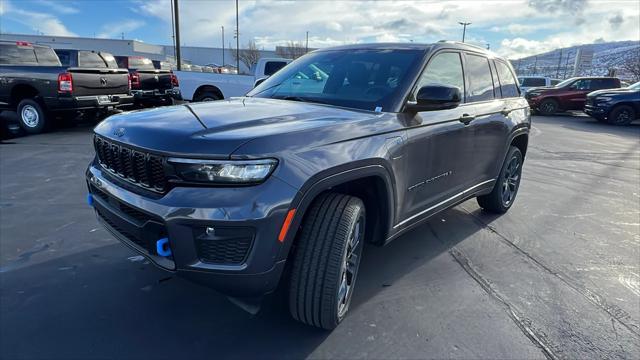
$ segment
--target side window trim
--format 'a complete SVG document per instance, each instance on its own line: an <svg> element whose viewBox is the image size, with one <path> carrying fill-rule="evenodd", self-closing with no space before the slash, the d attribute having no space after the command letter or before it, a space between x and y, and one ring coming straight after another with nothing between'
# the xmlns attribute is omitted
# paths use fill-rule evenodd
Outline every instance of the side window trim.
<svg viewBox="0 0 640 360"><path fill-rule="evenodd" d="M432 54L422 68L413 86L411 91L409 93L409 97L415 97L418 91L418 86L420 82L430 63L439 55L446 53L453 53L459 56L461 68L463 76L462 78L463 82L463 88L461 92L463 96L462 104L466 103L467 97L466 90L468 86L465 73L465 67L464 58L461 51L457 51L453 49L442 49Z"/></svg>
<svg viewBox="0 0 640 360"><path fill-rule="evenodd" d="M515 97L518 97L522 95L522 91L521 91L519 82L518 82L514 72L512 70L511 66L504 61L500 59L495 59L496 62L499 62L506 67L511 74L514 79L516 79L516 82L515 82L518 95L518 96ZM500 82L501 87L502 87L502 83Z"/></svg>
<svg viewBox="0 0 640 360"><path fill-rule="evenodd" d="M467 51L463 51L462 54L463 72L464 76L465 88L465 104L467 102L466 100L471 98L471 94L467 93L469 86L466 85L470 83L468 78L467 65L467 56L476 56L481 57L485 59L490 70L490 74L492 78L493 90L493 99L488 100L484 100L469 102L468 103L477 103L484 102L493 101L497 99L495 88L495 82L494 77L492 71L490 60L486 55L482 54L475 53Z"/></svg>
<svg viewBox="0 0 640 360"><path fill-rule="evenodd" d="M497 99L498 93L498 91L496 91L496 85L499 92L499 98L502 99L504 98L504 95L502 91L502 85L499 74L497 70L496 60L494 59L490 59L490 64L492 73L495 74L494 81L494 92Z"/></svg>

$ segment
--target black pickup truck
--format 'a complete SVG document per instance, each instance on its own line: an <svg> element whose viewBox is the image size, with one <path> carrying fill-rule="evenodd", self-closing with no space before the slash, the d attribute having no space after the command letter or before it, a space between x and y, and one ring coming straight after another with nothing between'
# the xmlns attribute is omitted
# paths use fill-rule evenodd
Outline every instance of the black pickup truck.
<svg viewBox="0 0 640 360"><path fill-rule="evenodd" d="M23 42L0 41L0 110L17 110L20 125L27 133L38 133L43 131L59 116L69 117L76 112L132 105L133 99L130 90L127 73L125 69L67 67L62 65L54 50L49 47Z"/></svg>
<svg viewBox="0 0 640 360"><path fill-rule="evenodd" d="M141 106L147 106L168 105L173 104L173 100L182 100L177 77L173 73L170 69L157 69L152 60L144 57L136 56L116 56L115 58L119 67L128 69L131 82L132 93L135 97L135 104Z"/></svg>

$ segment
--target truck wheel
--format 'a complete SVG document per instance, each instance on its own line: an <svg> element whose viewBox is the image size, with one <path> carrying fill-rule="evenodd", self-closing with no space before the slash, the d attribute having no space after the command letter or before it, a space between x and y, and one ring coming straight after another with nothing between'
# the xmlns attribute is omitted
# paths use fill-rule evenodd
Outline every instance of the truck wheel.
<svg viewBox="0 0 640 360"><path fill-rule="evenodd" d="M47 123L46 115L40 104L32 99L24 99L19 102L17 109L17 113L20 126L24 129L24 131L30 134L35 134L43 132Z"/></svg>
<svg viewBox="0 0 640 360"><path fill-rule="evenodd" d="M333 329L342 321L348 310L356 279L364 242L365 218L365 208L361 199L355 197L336 193L328 193L320 196L311 207L303 223L297 242L297 248L294 255L289 288L289 305L292 316L297 320L309 325L329 330Z"/></svg>
<svg viewBox="0 0 640 360"><path fill-rule="evenodd" d="M556 100L552 99L545 99L539 104L538 109L541 115L547 116L552 115L558 112L559 106L558 102Z"/></svg>
<svg viewBox="0 0 640 360"><path fill-rule="evenodd" d="M515 200L519 187L521 176L523 161L523 157L521 152L516 146L511 146L508 152L504 163L497 181L491 193L477 197L478 204L485 210L496 213L503 213L507 212Z"/></svg>
<svg viewBox="0 0 640 360"><path fill-rule="evenodd" d="M196 102L202 102L215 101L220 100L219 96L213 92L209 91L205 91L197 96L194 100Z"/></svg>
<svg viewBox="0 0 640 360"><path fill-rule="evenodd" d="M634 110L631 106L625 105L619 105L614 108L610 113L608 117L608 123L613 125L617 125L621 126L630 124L635 118L636 115Z"/></svg>

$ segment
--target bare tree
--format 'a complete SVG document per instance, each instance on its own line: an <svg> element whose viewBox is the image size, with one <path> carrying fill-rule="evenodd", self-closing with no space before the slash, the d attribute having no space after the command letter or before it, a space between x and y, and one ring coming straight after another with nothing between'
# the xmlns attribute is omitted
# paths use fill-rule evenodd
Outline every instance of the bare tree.
<svg viewBox="0 0 640 360"><path fill-rule="evenodd" d="M296 59L300 57L306 53L306 48L304 44L300 42L289 41L286 46L276 46L276 54L284 58L292 59Z"/></svg>
<svg viewBox="0 0 640 360"><path fill-rule="evenodd" d="M246 65L250 70L253 66L257 64L260 57L260 52L254 40L250 40L247 44L245 48L239 50L237 56L235 51L233 54L234 60L239 60Z"/></svg>
<svg viewBox="0 0 640 360"><path fill-rule="evenodd" d="M636 56L631 56L626 59L625 60L621 67L624 72L630 76L631 76L634 81L640 81L640 61L638 57Z"/></svg>

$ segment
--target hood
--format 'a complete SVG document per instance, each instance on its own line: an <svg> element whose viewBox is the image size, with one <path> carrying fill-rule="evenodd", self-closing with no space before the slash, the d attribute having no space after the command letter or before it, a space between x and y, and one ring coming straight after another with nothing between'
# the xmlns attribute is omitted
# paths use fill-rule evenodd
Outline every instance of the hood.
<svg viewBox="0 0 640 360"><path fill-rule="evenodd" d="M589 97L602 96L606 96L620 94L627 94L639 91L627 88L617 88L615 89L606 89L594 91L588 94L587 96Z"/></svg>
<svg viewBox="0 0 640 360"><path fill-rule="evenodd" d="M275 141L284 141L282 137L297 137L323 131L321 138L324 143L358 136L354 123L382 115L375 113L293 101L251 98L236 99L159 108L120 114L108 118L96 127L95 132L113 140L143 148L155 152L181 156L223 158L229 157L240 146L257 138L269 138ZM369 130L359 129L363 132Z"/></svg>

